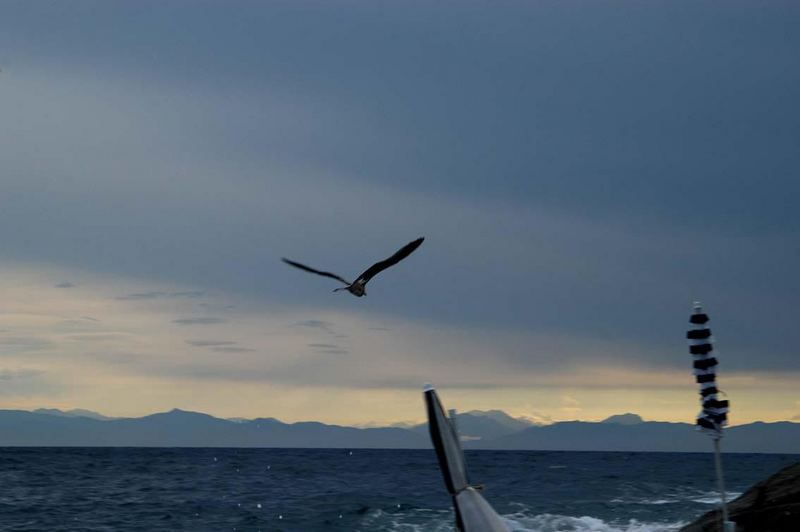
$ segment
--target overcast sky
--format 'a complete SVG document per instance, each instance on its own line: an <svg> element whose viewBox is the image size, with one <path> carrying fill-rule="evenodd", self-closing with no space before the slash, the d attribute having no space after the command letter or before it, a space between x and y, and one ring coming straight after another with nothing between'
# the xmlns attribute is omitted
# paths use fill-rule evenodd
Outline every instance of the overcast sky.
<svg viewBox="0 0 800 532"><path fill-rule="evenodd" d="M86 407L111 415L138 415L178 407L220 415L359 423L422 419L421 385L434 382L450 407L496 409L546 420L595 419L630 410L651 419L692 421L698 406L684 335L693 299L706 303L721 359L719 382L732 401L732 422L789 419L800 415L800 328L796 326L799 269L800 75L798 64L800 5L795 2L615 1L451 2L297 1L251 2L23 2L0 3L0 408ZM409 259L373 280L364 299L331 292L336 283L289 268L278 260L284 255L350 277L423 234L427 241Z"/></svg>

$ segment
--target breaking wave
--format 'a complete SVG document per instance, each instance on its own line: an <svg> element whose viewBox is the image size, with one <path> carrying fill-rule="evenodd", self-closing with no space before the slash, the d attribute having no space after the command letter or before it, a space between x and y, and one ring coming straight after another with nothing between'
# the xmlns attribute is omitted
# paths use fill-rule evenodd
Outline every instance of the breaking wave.
<svg viewBox="0 0 800 532"><path fill-rule="evenodd" d="M609 523L601 519L588 516L577 517L547 514L532 516L504 516L510 530L516 532L647 532L673 532L678 530L686 523L650 523L642 522L632 519L622 523Z"/></svg>
<svg viewBox="0 0 800 532"><path fill-rule="evenodd" d="M653 498L616 498L609 501L614 504L630 504L653 505L687 504L687 502L710 505L718 505L722 501L718 492L699 492L697 493L688 493L682 496L661 497ZM731 501L740 496L742 492L730 492L726 494L727 501Z"/></svg>
<svg viewBox="0 0 800 532"><path fill-rule="evenodd" d="M633 519L617 522L607 522L601 519L589 516L578 517L552 514L532 515L524 511L503 515L503 519L511 532L677 532L686 522L664 523L653 523L643 522ZM455 530L452 511L417 509L413 512L408 512L401 515L377 510L366 516L359 531L382 530L394 532L451 532Z"/></svg>

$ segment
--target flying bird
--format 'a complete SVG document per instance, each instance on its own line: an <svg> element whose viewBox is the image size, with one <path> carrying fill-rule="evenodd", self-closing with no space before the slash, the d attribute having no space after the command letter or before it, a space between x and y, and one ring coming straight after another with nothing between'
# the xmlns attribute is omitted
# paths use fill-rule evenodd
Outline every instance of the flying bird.
<svg viewBox="0 0 800 532"><path fill-rule="evenodd" d="M347 286L335 289L334 292L346 290L355 296L360 297L366 295L365 286L374 276L386 269L396 264L407 257L421 245L425 237L420 237L404 246L390 257L374 264L362 273L355 281L351 283L336 274L329 272L317 270L286 258L282 258L283 262L305 271L323 276L332 278L346 285Z"/></svg>

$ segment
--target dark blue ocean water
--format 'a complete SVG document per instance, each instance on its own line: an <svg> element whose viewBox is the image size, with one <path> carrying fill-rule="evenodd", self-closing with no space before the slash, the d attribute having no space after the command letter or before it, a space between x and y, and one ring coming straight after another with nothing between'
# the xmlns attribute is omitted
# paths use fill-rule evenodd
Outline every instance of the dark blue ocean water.
<svg viewBox="0 0 800 532"><path fill-rule="evenodd" d="M432 451L376 450L209 449L53 448L0 448L0 529L10 531L168 531L177 530L206 531L453 531L451 508ZM649 532L672 530L713 507L715 500L712 455L702 454L476 451L466 453L473 481L487 484L485 496L508 521L511 530L554 531ZM736 494L784 466L800 460L800 456L735 454L724 456L729 489Z"/></svg>

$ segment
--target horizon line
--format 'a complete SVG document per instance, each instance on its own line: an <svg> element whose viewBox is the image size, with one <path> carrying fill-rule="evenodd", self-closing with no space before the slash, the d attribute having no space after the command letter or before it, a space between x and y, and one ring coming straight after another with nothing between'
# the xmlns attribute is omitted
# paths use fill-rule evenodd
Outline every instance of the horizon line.
<svg viewBox="0 0 800 532"><path fill-rule="evenodd" d="M346 424L311 420L286 421L273 416L267 416L250 418L234 416L230 417L221 417L197 410L191 410L175 407L168 410L154 412L137 416L109 416L96 411L82 408L74 408L66 410L60 408L40 407L32 410L13 408L0 408L0 412L23 412L42 415L54 415L45 411L56 411L62 414L73 414L65 417L83 417L100 421L109 421L131 419L140 419L152 416L180 412L206 416L219 420L233 423L250 422L260 420L273 420L286 425L290 425L302 423L317 423L330 426L336 426L360 429L389 428L409 429L427 424L425 420L417 422L389 422L385 424L374 423ZM461 415L476 412L499 412L513 419L527 424L531 427L541 427L564 423L591 423L617 425L635 425L645 423L665 423L695 425L691 420L683 421L670 421L650 419L645 419L638 414L627 412L619 414L613 414L601 420L571 419L537 423L521 417L515 417L500 409L480 410L472 410L457 413ZM769 424L774 423L781 423L800 424L800 420L792 420L787 419L772 421L758 420L729 425L725 428L741 426L757 423ZM641 421L633 423L621 423L607 421L621 415L633 415L638 417ZM81 411L92 415L83 415L73 412Z"/></svg>

